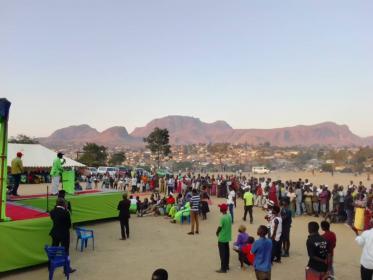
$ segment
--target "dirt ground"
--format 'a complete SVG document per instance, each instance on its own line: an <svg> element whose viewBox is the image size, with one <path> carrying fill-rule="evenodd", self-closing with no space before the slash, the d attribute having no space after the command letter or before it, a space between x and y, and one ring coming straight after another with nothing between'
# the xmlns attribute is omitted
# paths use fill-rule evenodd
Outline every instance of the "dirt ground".
<svg viewBox="0 0 373 280"><path fill-rule="evenodd" d="M252 267L246 271L240 271L238 259L235 252L231 251L230 270L228 274L221 275L214 272L219 266L219 259L217 245L217 240L215 234L220 214L217 206L223 199L214 199L207 220L201 222L199 235L190 236L186 234L189 230L189 225L172 224L163 217L146 217L140 218L132 216L130 222L131 236L129 240L123 241L119 240L120 234L119 221L101 222L84 226L95 230L96 247L94 251L90 245L83 253L74 249L76 235L72 234L71 249L72 266L78 270L71 275L71 279L101 280L106 279L150 279L152 272L158 268L164 268L168 270L170 279L201 279L208 280L231 279L255 279ZM297 217L292 222L290 258L284 258L282 264L275 264L272 270L272 279L280 279L295 280L304 279L304 269L308 260L305 244L307 237L307 223L312 220L322 221L318 218L308 217ZM335 263L336 279L359 279L359 262L361 250L354 241L354 234L345 224L333 224L332 229L337 235L337 246L335 252ZM313 182L330 184L337 183L345 185L352 179L356 184L360 180L366 179L366 176L357 177L338 174L333 177L328 174L318 174L314 176L310 173L274 173L270 175L274 179L289 179L308 178ZM256 231L259 225L266 224L263 211L258 208L254 208L254 225L242 221L243 209L243 202L239 199L235 214L235 222L233 226L233 235L236 239L238 226L245 223L249 234L256 237ZM47 279L48 275L46 266L16 271L6 274L1 278L9 280L34 280ZM19 189L21 194L29 194L37 192L39 188L46 188L40 186L23 186ZM54 279L65 279L61 270L56 270Z"/></svg>

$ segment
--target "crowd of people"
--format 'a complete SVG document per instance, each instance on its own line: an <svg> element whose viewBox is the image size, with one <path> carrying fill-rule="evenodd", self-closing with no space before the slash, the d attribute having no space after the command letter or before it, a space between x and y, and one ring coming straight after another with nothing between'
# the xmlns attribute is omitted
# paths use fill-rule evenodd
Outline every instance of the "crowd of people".
<svg viewBox="0 0 373 280"><path fill-rule="evenodd" d="M181 222L189 216L190 220L190 230L187 235L201 234L200 219L205 220L210 209L211 196L218 196L226 200L218 206L222 214L216 234L218 239L218 249L221 262L218 273L225 273L229 272L230 248L230 243L232 239L232 225L237 218L234 214L238 199L243 199L244 213L242 219L245 223L248 213L250 224L254 222L254 208L266 211L265 215L266 223L259 226L255 237L248 234L243 223L239 228L239 232L233 248L244 271L248 265L254 267L256 278L260 280L271 279L271 269L273 264L281 264L282 258L290 257L290 236L293 219L300 215L319 216L323 218L321 223L313 221L309 222L308 227L309 236L306 243L309 260L306 269L306 279L333 279L334 275L333 259L337 238L330 228L330 224L338 221L347 223L354 231L358 232L357 242L367 251L361 263L361 279L367 280L373 271L371 254L372 246L372 187L368 188L364 187L362 183L356 186L351 182L344 192L344 187L335 185L331 190L327 185L315 186L307 180L289 181L273 181L269 178L248 178L237 176L202 176L185 175L160 177L156 175L150 176L143 174L126 174L128 180L120 190L124 192L123 199L118 205L119 217L122 241L128 239L130 235L130 225L129 221L131 209L135 209L135 213L140 217L149 216L164 216L174 223ZM357 208L364 208L364 226L358 230L354 225L354 213ZM153 192L141 202L140 196L135 197L137 192L149 190ZM122 178L117 177L117 189ZM323 234L318 233L321 227ZM116 182L114 177L113 188Z"/></svg>
<svg viewBox="0 0 373 280"><path fill-rule="evenodd" d="M230 175L204 176L191 174L172 176L163 176L144 174L133 171L123 175L118 175L111 176L107 174L103 176L101 187L127 191L133 193L151 191L157 191L162 194L177 193L183 193L189 188L201 190L205 186L207 194L219 197L227 197L229 210L234 220L233 209L235 205L236 197L251 196L245 192L248 188L254 199L254 203L251 205L251 197L245 200L248 204L245 208L245 219L254 206L264 207L268 201L272 201L277 205L286 198L289 199L289 208L294 216L306 215L321 216L333 222L345 222L352 226L356 208L362 208L367 209L367 218L372 207L373 185L366 187L360 182L356 186L352 180L349 185L345 187L337 184L332 187L325 185L316 186L307 180L289 181L284 182L280 181L273 181L269 178L259 178ZM95 188L98 188L98 179L91 180L96 184ZM92 184L88 180L87 189L92 188ZM369 218L365 224L368 224ZM251 223L252 218L250 214Z"/></svg>
<svg viewBox="0 0 373 280"><path fill-rule="evenodd" d="M190 174L171 176L160 176L137 170L133 170L122 174L105 174L101 178L88 176L86 189L98 188L101 181L101 188L123 191L123 198L118 205L121 239L126 241L130 236L129 220L131 212L136 212L139 217L150 216L164 216L170 219L171 223L182 223L186 219L190 219L190 230L187 235L200 234L200 218L206 221L212 195L227 200L218 206L222 215L217 229L218 247L221 264L218 274L229 272L230 247L229 243L232 239L232 225L235 220L235 210L238 198L243 198L244 212L242 219L245 223L248 213L251 225L254 221L254 207L262 208L266 213L267 225L260 225L257 231L258 240L248 234L244 225L240 225L237 239L232 246L237 255L243 271L247 265L254 267L257 280L271 279L271 268L274 263L281 263L281 258L290 256L290 234L293 218L304 215L317 217L321 216L323 220L320 224L313 221L308 224L309 236L306 243L309 260L306 270L306 279L334 279L333 257L337 239L335 233L330 230L330 223L344 222L357 233L356 242L364 248L361 260L361 280L371 280L373 273L373 258L371 253L373 249L372 215L373 185L366 187L361 181L356 186L352 180L347 187L336 184L332 187L325 185L315 185L307 180L272 181L271 178L260 178L231 175L205 176ZM65 161L62 153L58 153L53 163L51 172L46 174L52 182L52 193L58 196L56 206L51 212L53 226L50 233L53 246L64 246L68 256L70 239L69 232L71 225L71 204L66 200L64 191L58 191ZM20 151L11 163L11 175L14 182L10 193L18 196L18 189L24 169L22 162L23 155ZM139 196L134 197L135 193L152 191L151 197L141 201ZM318 234L320 226L324 235ZM76 271L69 266L69 273Z"/></svg>

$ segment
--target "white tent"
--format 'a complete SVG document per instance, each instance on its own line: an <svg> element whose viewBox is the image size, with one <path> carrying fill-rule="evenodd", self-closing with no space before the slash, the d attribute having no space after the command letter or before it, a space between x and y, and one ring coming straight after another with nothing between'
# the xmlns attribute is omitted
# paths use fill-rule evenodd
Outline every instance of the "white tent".
<svg viewBox="0 0 373 280"><path fill-rule="evenodd" d="M23 152L22 162L23 160L23 166L26 167L33 168L52 167L53 162L57 155L57 153L39 144L20 144L8 143L8 166L10 166L12 159L16 157L17 152ZM69 167L84 167L85 165L66 157L63 157L67 160L64 166Z"/></svg>

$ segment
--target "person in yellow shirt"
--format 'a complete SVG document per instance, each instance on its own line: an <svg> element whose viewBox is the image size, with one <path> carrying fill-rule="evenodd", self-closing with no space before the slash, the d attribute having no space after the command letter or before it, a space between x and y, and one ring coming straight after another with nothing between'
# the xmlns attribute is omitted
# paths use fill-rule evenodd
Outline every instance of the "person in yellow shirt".
<svg viewBox="0 0 373 280"><path fill-rule="evenodd" d="M244 201L244 215L243 220L246 221L247 212L249 212L250 218L250 224L254 223L253 222L253 213L254 197L250 190L248 189L247 189L243 197Z"/></svg>
<svg viewBox="0 0 373 280"><path fill-rule="evenodd" d="M18 190L20 182L21 176L24 171L22 159L23 154L20 152L18 152L16 158L13 159L11 163L11 174L13 178L14 182L13 189L12 187L11 194L19 197Z"/></svg>

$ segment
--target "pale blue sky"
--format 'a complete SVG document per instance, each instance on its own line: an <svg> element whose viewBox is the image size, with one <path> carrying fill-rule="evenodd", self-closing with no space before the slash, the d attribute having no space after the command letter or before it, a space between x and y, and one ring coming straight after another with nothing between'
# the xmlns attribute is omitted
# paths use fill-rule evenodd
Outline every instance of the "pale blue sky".
<svg viewBox="0 0 373 280"><path fill-rule="evenodd" d="M11 109L10 135L23 133L34 136L47 136L56 129L69 125L86 123L100 130L116 125L123 125L131 132L135 126L142 126L152 119L168 115L186 115L198 117L207 122L223 119L235 128L269 128L331 121L349 125L352 131L362 136L373 135L372 103L373 99L373 1L314 0L274 1L164 0L109 1L77 0L52 1L48 0L21 1L17 0L0 0L0 92L13 103Z"/></svg>

